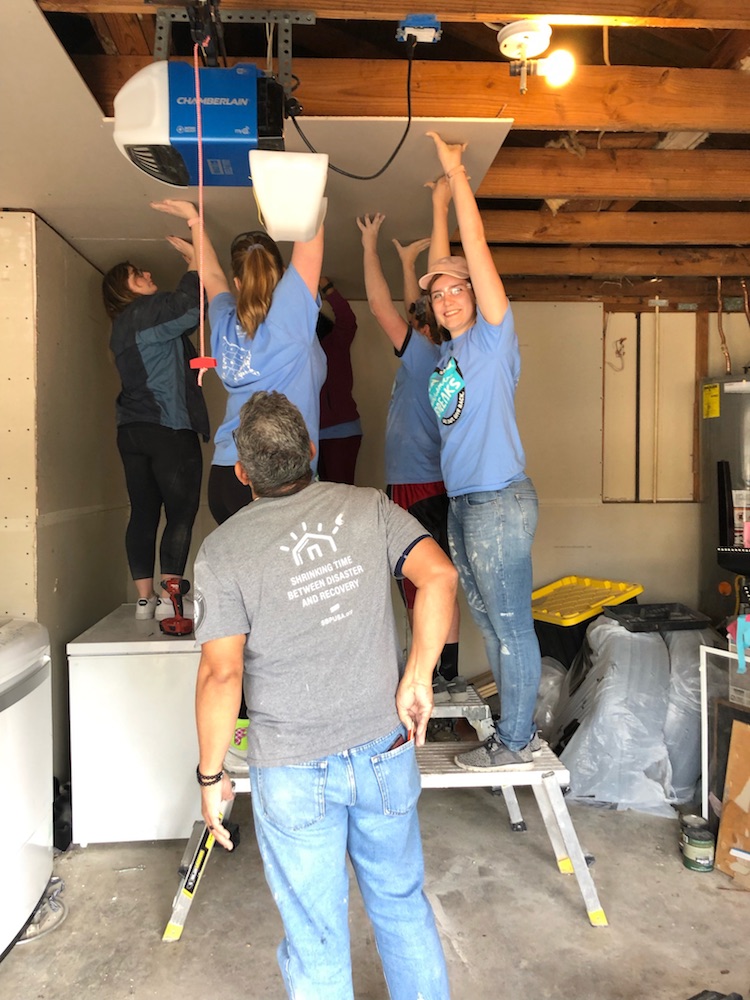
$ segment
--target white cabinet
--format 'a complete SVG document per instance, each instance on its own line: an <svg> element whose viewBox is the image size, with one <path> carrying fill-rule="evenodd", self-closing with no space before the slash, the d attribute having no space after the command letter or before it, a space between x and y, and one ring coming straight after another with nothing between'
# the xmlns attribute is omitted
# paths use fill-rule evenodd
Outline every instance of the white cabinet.
<svg viewBox="0 0 750 1000"><path fill-rule="evenodd" d="M73 841L79 844L188 838L195 820L200 819L200 795L195 776L198 754L194 707L196 679L200 650L193 636L181 637L167 636L160 632L158 621L135 621L133 605L123 605L68 644L71 742L71 784Z"/></svg>

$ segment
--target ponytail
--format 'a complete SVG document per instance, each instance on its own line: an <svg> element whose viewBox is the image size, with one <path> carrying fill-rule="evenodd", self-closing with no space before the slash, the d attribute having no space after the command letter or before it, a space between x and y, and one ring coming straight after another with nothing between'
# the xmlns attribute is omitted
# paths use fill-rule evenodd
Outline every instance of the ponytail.
<svg viewBox="0 0 750 1000"><path fill-rule="evenodd" d="M232 245L232 270L239 283L237 307L237 317L246 334L253 337L259 325L265 320L271 305L273 294L283 272L283 262L277 246L273 240L265 234L256 232L243 234L235 239Z"/></svg>

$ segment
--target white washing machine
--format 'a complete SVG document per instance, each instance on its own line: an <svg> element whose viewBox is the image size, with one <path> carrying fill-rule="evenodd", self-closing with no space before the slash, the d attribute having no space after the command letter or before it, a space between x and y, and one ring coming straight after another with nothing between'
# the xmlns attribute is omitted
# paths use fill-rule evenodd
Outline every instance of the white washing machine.
<svg viewBox="0 0 750 1000"><path fill-rule="evenodd" d="M4 819L0 825L0 856L3 862L3 886L0 910L0 956L8 948L33 914L52 876L53 856L53 778L51 668L48 631L36 622L0 617L0 794Z"/></svg>

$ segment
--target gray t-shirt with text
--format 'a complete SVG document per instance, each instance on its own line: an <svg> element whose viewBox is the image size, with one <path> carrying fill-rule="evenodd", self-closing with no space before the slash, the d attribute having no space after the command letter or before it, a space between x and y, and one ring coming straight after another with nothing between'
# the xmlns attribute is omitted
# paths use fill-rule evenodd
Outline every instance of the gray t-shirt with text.
<svg viewBox="0 0 750 1000"><path fill-rule="evenodd" d="M248 739L250 763L256 766L295 764L331 755L380 737L399 724L394 702L399 673L399 648L392 605L390 581L415 541L428 536L416 519L394 504L380 490L317 482L290 496L255 500L205 539L195 563L196 637L200 643L246 633L244 686L250 721Z"/></svg>

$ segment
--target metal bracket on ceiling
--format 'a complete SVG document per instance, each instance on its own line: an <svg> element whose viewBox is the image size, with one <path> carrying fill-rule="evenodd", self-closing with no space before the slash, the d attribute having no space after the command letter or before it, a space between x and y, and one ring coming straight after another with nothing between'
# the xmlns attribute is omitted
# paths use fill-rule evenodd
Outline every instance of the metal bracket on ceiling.
<svg viewBox="0 0 750 1000"><path fill-rule="evenodd" d="M297 24L313 25L316 21L315 12L306 10L292 11L250 10L225 10L216 7L216 13L222 23L263 23L276 25L278 32L277 51L278 71L276 75L288 97L292 90L292 25ZM154 46L154 60L164 60L168 58L171 39L171 27L174 22L190 22L190 14L187 8L161 7L156 11L156 26Z"/></svg>

